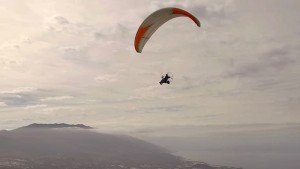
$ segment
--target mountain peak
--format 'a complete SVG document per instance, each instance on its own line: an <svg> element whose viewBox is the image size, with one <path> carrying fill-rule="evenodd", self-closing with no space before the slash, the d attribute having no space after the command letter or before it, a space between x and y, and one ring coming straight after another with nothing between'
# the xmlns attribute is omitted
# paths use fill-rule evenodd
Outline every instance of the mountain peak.
<svg viewBox="0 0 300 169"><path fill-rule="evenodd" d="M32 124L31 124L27 126L21 127L23 129L49 129L66 128L70 128L87 129L93 129L92 127L81 124L72 124L60 123L48 124L34 123Z"/></svg>

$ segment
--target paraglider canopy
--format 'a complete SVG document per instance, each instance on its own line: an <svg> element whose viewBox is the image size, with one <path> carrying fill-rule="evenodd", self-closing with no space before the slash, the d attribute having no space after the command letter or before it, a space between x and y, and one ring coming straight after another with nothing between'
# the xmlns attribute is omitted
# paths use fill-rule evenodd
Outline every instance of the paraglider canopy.
<svg viewBox="0 0 300 169"><path fill-rule="evenodd" d="M200 27L200 23L198 19L194 16L188 12L182 9L176 8L164 8L159 10L158 10L153 13L146 18L140 26L136 34L134 43L135 49L138 53L141 53L144 47L148 40L159 27L168 21L174 18L184 16L182 17L187 17L191 19L198 27Z"/></svg>

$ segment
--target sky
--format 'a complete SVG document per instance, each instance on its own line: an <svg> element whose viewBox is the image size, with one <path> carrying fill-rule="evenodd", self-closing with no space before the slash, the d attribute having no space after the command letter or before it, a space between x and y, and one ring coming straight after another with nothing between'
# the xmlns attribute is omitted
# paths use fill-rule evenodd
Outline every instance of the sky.
<svg viewBox="0 0 300 169"><path fill-rule="evenodd" d="M81 123L95 127L104 132L122 132L145 137L152 136L167 136L185 137L181 133L198 134L200 130L205 133L212 130L241 131L258 131L288 129L300 126L300 57L300 19L299 14L300 0L265 0L261 1L245 0L145 0L141 1L129 0L88 0L28 0L24 1L10 0L0 0L0 129L12 129L32 123ZM141 23L149 14L163 7L178 7L189 11L201 21L201 28L197 27L189 18L182 17L171 20L156 31L144 48L142 53L135 53L133 42L136 32ZM169 85L159 85L161 75L171 71L175 80Z"/></svg>

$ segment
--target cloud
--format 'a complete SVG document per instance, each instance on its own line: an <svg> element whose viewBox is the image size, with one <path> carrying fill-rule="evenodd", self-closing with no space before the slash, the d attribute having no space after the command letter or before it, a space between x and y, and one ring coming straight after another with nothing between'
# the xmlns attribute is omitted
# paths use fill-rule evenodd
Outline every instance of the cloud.
<svg viewBox="0 0 300 169"><path fill-rule="evenodd" d="M55 16L53 19L59 24L63 25L68 24L69 24L69 21L65 18L61 16Z"/></svg>
<svg viewBox="0 0 300 169"><path fill-rule="evenodd" d="M70 54L74 54L78 52L79 51L78 47L61 47L62 50L66 53Z"/></svg>
<svg viewBox="0 0 300 169"><path fill-rule="evenodd" d="M106 37L103 33L99 32L95 32L94 35L95 39L102 39Z"/></svg>
<svg viewBox="0 0 300 169"><path fill-rule="evenodd" d="M71 26L70 22L64 17L62 16L53 16L51 17L45 18L45 20L46 26L47 26L49 30L54 31L61 31L69 29Z"/></svg>
<svg viewBox="0 0 300 169"><path fill-rule="evenodd" d="M48 114L49 113L58 111L63 110L73 110L74 108L66 106L53 106L55 107L50 107L44 108L42 111L45 113L43 114Z"/></svg>
<svg viewBox="0 0 300 169"><path fill-rule="evenodd" d="M4 107L8 105L4 102L0 102L0 107Z"/></svg>
<svg viewBox="0 0 300 169"><path fill-rule="evenodd" d="M70 99L75 98L72 96L57 96L53 97L48 97L41 99L40 100L44 102L45 101L58 101Z"/></svg>
<svg viewBox="0 0 300 169"><path fill-rule="evenodd" d="M172 1L168 0L170 1L153 1L152 4L153 8L157 9L167 7L176 7L184 9L188 11L197 17L201 20L205 19L209 21L213 19L217 19L221 20L222 19L226 19L226 12L229 8L228 7L233 4L233 0L215 1L194 1L190 0L186 1Z"/></svg>
<svg viewBox="0 0 300 169"><path fill-rule="evenodd" d="M137 89L135 89L137 93L138 92L146 92L150 91L151 92L158 89L160 86L161 85L155 84L157 85L153 85L145 87L144 87Z"/></svg>
<svg viewBox="0 0 300 169"><path fill-rule="evenodd" d="M26 109L30 109L43 108L48 106L45 104L39 104L35 105L29 105L23 108Z"/></svg>
<svg viewBox="0 0 300 169"><path fill-rule="evenodd" d="M29 45L33 42L32 41L29 37L23 35L23 36L17 38L17 39L4 42L1 44L0 45L0 49L3 50L19 49L24 46Z"/></svg>
<svg viewBox="0 0 300 169"><path fill-rule="evenodd" d="M80 37L82 41L82 42L86 42L87 39L91 38L93 38L89 35L96 30L93 26L88 25L83 21L73 22L67 19L66 17L62 16L53 16L51 17L45 17L44 22L44 26L46 29L46 33L45 31L44 36L47 36L52 35L54 39L54 37L58 37L62 38L59 41L61 42L69 38L71 38L77 41L72 43L74 44L78 44Z"/></svg>
<svg viewBox="0 0 300 169"><path fill-rule="evenodd" d="M45 91L41 90L37 88L29 87L18 87L20 88L15 88L8 90L4 90L0 91L0 101L1 101L5 102L10 108L22 106L21 107L34 104L38 104L39 100L39 97L44 94Z"/></svg>
<svg viewBox="0 0 300 169"><path fill-rule="evenodd" d="M63 58L67 60L72 61L79 63L82 63L87 62L89 58L88 57L83 55L81 52L81 50L79 46L65 46L63 47L59 47L59 49L63 51L62 59Z"/></svg>
<svg viewBox="0 0 300 169"><path fill-rule="evenodd" d="M144 99L144 97L138 96L130 96L125 100L130 101L137 101L143 99Z"/></svg>
<svg viewBox="0 0 300 169"><path fill-rule="evenodd" d="M15 94L26 93L31 92L37 90L37 88L29 87L22 87L18 88L15 88L10 90L6 90L0 91L0 94Z"/></svg>
<svg viewBox="0 0 300 169"><path fill-rule="evenodd" d="M145 108L145 110L147 113L160 112L167 112L169 113L174 112L172 113L177 112L183 112L185 107L186 106L173 105L169 105L171 106L157 106Z"/></svg>
<svg viewBox="0 0 300 169"><path fill-rule="evenodd" d="M238 77L242 78L253 77L258 77L264 75L276 74L282 70L286 67L294 63L294 59L289 55L290 53L290 49L286 47L281 47L283 48L275 48L271 49L267 52L263 53L259 59L251 63L245 63L247 64L240 65L234 70L230 72L225 76L229 77Z"/></svg>
<svg viewBox="0 0 300 169"><path fill-rule="evenodd" d="M106 83L116 82L117 80L117 75L113 74L102 74L104 75L100 75L96 77L95 76L95 80L98 82L105 82L103 83L108 82Z"/></svg>

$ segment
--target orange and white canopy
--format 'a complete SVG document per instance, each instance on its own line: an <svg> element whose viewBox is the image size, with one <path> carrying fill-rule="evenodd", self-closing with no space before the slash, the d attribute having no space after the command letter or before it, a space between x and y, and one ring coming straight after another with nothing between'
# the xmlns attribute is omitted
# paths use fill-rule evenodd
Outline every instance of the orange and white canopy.
<svg viewBox="0 0 300 169"><path fill-rule="evenodd" d="M144 47L148 40L158 28L166 22L174 18L183 16L184 17L188 17L193 21L194 21L197 26L200 27L200 23L198 19L187 11L177 8L164 8L159 10L158 10L153 13L146 18L140 26L136 34L134 45L135 46L135 50L139 53L141 53Z"/></svg>

